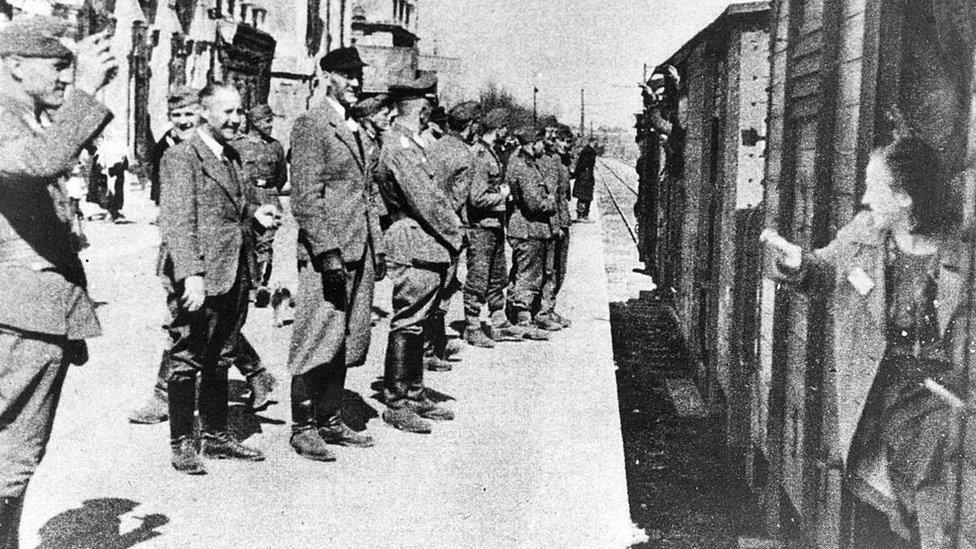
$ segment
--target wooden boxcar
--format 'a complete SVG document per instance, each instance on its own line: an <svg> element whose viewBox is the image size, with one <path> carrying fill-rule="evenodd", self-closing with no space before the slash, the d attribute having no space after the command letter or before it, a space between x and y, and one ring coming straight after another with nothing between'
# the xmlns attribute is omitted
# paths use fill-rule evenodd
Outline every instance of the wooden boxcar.
<svg viewBox="0 0 976 549"><path fill-rule="evenodd" d="M681 74L679 117L684 144L681 154L662 153L663 141L648 128L647 117L639 117L645 162L640 164L648 173L640 174L650 206L639 218L648 248L644 253L660 286L674 288L675 306L688 346L698 365L697 380L711 402L726 412L730 445L741 448L748 440L750 391L744 376L756 369L746 365L756 354L742 347L743 336L754 331L755 292L740 293L737 288L756 288L757 235L763 219L758 208L763 196L764 142L769 66L769 2L734 4L666 61ZM754 335L744 337L749 342L756 340Z"/></svg>

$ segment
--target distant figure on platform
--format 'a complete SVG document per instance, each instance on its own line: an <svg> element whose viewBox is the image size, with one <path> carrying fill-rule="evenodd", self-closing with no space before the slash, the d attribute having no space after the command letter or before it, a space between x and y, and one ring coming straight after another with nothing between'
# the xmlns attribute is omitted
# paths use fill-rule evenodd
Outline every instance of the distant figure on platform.
<svg viewBox="0 0 976 549"><path fill-rule="evenodd" d="M72 213L62 185L62 177L77 162L80 149L105 127L112 114L93 97L108 83L118 64L110 52L110 42L102 32L83 39L70 50L64 43L70 31L65 20L42 16L24 16L0 28L0 262L0 454L0 548L15 549L19 546L19 526L25 491L46 450L69 364L83 364L89 359L85 339L101 334L93 303L86 290L86 277L72 230Z"/></svg>
<svg viewBox="0 0 976 549"><path fill-rule="evenodd" d="M246 180L239 156L229 144L236 136L243 119L240 94L233 86L212 83L200 93L204 123L185 141L165 152L161 162L161 210L159 223L162 240L160 274L168 283L168 295L170 344L164 356L169 376L167 385L173 468L184 474L201 474L206 471L199 456L257 461L264 460L263 453L238 441L228 430L228 364L220 360L224 350L235 346L247 314L255 260L252 223L268 229L279 222L280 214L274 205L260 204L254 189ZM194 415L199 409L201 440L199 453L194 435Z"/></svg>
<svg viewBox="0 0 976 549"><path fill-rule="evenodd" d="M595 164L597 155L597 142L594 137L590 137L587 143L579 152L573 177L575 181L572 196L577 199L577 222L589 222L590 207L593 197L595 180L594 175Z"/></svg>
<svg viewBox="0 0 976 549"><path fill-rule="evenodd" d="M838 409L838 442L831 459L847 464L846 487L854 496L852 536L855 548L949 547L947 532L954 530L952 509L957 485L948 482L958 466L961 422L951 403L966 394L964 323L953 323L966 288L961 264L966 244L957 237L962 211L942 167L938 151L916 137L899 137L890 145L872 152L867 168L863 210L826 246L809 254L768 229L761 235L777 266L776 278L809 295L828 297L837 326L833 329Z"/></svg>
<svg viewBox="0 0 976 549"><path fill-rule="evenodd" d="M430 97L436 85L436 78L430 75L422 75L411 80L396 82L391 87L399 115L384 144L375 176L393 222L387 232L389 272L393 285L393 306L384 372L383 398L387 408L382 415L384 421L398 429L415 433L430 433L433 426L425 419L452 420L455 413L431 401L424 384L424 332L439 307L439 300L451 265L461 251L462 235L453 202L436 181L419 134L426 128L431 109Z"/></svg>
<svg viewBox="0 0 976 549"><path fill-rule="evenodd" d="M299 456L318 461L336 460L328 444L366 448L375 444L371 436L351 430L341 416L347 368L365 364L370 341L371 311L375 281L385 275L383 239L367 173L369 140L350 112L360 98L364 64L355 48L340 48L327 53L320 62L326 84L317 104L297 119L291 135L292 155L292 210L298 226L298 257L299 285L296 314L288 361L291 377L291 447Z"/></svg>
<svg viewBox="0 0 976 549"><path fill-rule="evenodd" d="M240 155L245 172L251 184L255 186L259 201L263 204L271 204L280 209L279 193L288 181L288 168L283 147L272 135L275 114L268 105L257 105L249 111L247 119L247 131L238 137L232 144ZM264 229L255 234L258 278L255 282L256 290L254 303L257 308L267 307L271 300L271 290L269 286L273 265L273 245L277 228Z"/></svg>

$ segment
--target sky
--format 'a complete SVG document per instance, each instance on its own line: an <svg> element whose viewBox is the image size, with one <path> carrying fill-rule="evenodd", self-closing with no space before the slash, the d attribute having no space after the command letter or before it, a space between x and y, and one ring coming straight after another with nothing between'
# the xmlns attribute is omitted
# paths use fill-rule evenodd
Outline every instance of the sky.
<svg viewBox="0 0 976 549"><path fill-rule="evenodd" d="M580 89L585 88L587 124L630 128L634 123L634 113L640 109L639 83L644 62L652 68L667 58L719 15L732 0L418 0L418 29L422 51L460 58L463 66L465 93L473 99L487 82L494 82L511 93L526 106L531 106L533 85L539 88L538 101L540 112L551 112L570 125L578 126L580 118Z"/></svg>

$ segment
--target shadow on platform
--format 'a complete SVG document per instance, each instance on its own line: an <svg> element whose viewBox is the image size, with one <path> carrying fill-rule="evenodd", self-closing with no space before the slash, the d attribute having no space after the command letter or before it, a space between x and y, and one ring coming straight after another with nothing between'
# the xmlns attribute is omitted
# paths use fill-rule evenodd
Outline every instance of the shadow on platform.
<svg viewBox="0 0 976 549"><path fill-rule="evenodd" d="M82 507L65 511L50 519L39 531L41 541L37 548L42 549L80 548L121 549L129 548L163 534L155 529L168 523L170 518L161 514L151 514L135 518L141 522L136 528L120 535L121 516L132 511L140 504L132 500L120 498L100 498L83 501Z"/></svg>

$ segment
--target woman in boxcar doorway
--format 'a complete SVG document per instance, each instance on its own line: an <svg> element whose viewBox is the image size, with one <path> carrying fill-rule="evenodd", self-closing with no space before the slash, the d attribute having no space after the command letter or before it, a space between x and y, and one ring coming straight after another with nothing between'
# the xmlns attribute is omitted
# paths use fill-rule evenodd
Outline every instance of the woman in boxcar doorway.
<svg viewBox="0 0 976 549"><path fill-rule="evenodd" d="M872 153L867 169L863 211L838 232L831 244L810 254L767 229L762 238L775 266L773 276L808 294L822 293L832 298L834 379L837 392L836 443L831 449L831 462L846 462L848 492L851 496L848 532L853 547L942 547L952 516L954 487L947 487L948 462L958 437L956 417L940 388L957 395L962 388L958 361L953 361L952 320L961 297L962 277L958 267L961 245L957 235L961 212L936 150L917 137L908 136Z"/></svg>

